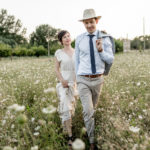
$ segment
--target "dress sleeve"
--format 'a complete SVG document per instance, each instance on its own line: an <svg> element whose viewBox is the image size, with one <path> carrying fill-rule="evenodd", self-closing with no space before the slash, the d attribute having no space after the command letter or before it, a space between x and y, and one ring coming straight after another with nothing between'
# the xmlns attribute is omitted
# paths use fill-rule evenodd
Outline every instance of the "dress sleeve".
<svg viewBox="0 0 150 150"><path fill-rule="evenodd" d="M61 62L61 50L60 49L55 52L55 57L57 58L58 62Z"/></svg>

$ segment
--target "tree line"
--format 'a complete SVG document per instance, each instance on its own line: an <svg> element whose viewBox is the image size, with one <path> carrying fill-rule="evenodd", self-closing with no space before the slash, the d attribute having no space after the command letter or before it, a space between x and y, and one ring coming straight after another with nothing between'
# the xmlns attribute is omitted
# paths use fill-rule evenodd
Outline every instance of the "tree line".
<svg viewBox="0 0 150 150"><path fill-rule="evenodd" d="M43 24L36 27L35 31L30 34L29 39L27 39L25 35L27 29L22 26L21 20L14 18L16 17L12 15L8 15L8 14L7 10L3 9L1 9L0 12L0 57L15 56L38 56L47 55L48 43L49 41L51 55L52 54L54 54L55 50L62 47L59 43L57 39L57 35L60 30L61 29L57 29L47 24Z"/></svg>
<svg viewBox="0 0 150 150"><path fill-rule="evenodd" d="M15 16L11 15L8 14L7 10L1 8L0 13L0 57L15 56L38 56L47 55L48 53L48 44L50 45L49 50L50 48L50 54L53 55L57 49L62 47L60 43L59 43L57 39L57 35L60 30L53 27L47 24L43 24L36 27L35 31L30 34L29 38L28 40L26 36L26 31L27 29L23 27L23 25L20 19L16 19ZM143 42L144 41L142 36L138 37L137 37L131 41L131 49L138 49L142 48ZM117 39L115 39L116 51L117 52L122 52L123 50L123 40ZM150 36L145 36L145 48L148 49L150 48ZM72 43L73 48L75 44L75 39Z"/></svg>

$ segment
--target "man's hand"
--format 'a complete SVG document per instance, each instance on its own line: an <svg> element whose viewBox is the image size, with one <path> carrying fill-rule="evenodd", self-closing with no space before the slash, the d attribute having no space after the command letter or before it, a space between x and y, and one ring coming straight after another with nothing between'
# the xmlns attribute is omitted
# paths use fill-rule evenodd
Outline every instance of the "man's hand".
<svg viewBox="0 0 150 150"><path fill-rule="evenodd" d="M102 44L102 39L97 39L96 42L96 47L98 51L98 52L102 52L103 51Z"/></svg>
<svg viewBox="0 0 150 150"><path fill-rule="evenodd" d="M68 81L64 80L61 81L61 82L64 88L68 88Z"/></svg>
<svg viewBox="0 0 150 150"><path fill-rule="evenodd" d="M101 30L102 33L106 34L108 33L104 30Z"/></svg>

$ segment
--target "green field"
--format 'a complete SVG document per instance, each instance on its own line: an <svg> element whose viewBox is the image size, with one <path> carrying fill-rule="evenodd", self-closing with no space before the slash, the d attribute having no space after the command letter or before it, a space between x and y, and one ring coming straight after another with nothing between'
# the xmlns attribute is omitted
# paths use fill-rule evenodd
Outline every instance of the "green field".
<svg viewBox="0 0 150 150"><path fill-rule="evenodd" d="M67 142L65 137L62 132L61 123L57 112L49 114L42 113L43 108L47 108L50 104L57 108L58 101L56 93L54 89L57 82L55 73L54 72L54 63L53 58L44 57L36 58L25 57L23 58L15 58L11 61L9 58L1 59L0 64L0 150L5 146L9 146L17 150L25 150L36 149L37 145L39 150L67 150ZM150 51L139 52L137 51L133 51L122 54L116 54L114 63L109 76L105 77L105 81L99 101L98 108L95 115L96 121L96 127L95 131L98 148L104 150L150 150ZM75 137L83 140L86 145L86 150L89 146L87 135L81 132L84 125L82 115L82 109L80 101L77 100L76 114L73 120L73 133ZM10 106L14 104L25 106L25 110L21 112L17 112L10 110Z"/></svg>

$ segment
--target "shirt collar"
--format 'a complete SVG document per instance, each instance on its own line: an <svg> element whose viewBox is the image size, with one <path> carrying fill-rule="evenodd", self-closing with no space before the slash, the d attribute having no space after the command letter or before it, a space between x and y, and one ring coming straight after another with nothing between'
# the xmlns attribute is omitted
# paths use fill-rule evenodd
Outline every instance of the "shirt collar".
<svg viewBox="0 0 150 150"><path fill-rule="evenodd" d="M98 30L97 30L91 34L96 35L97 35ZM86 35L89 35L91 33L87 32L86 31Z"/></svg>

